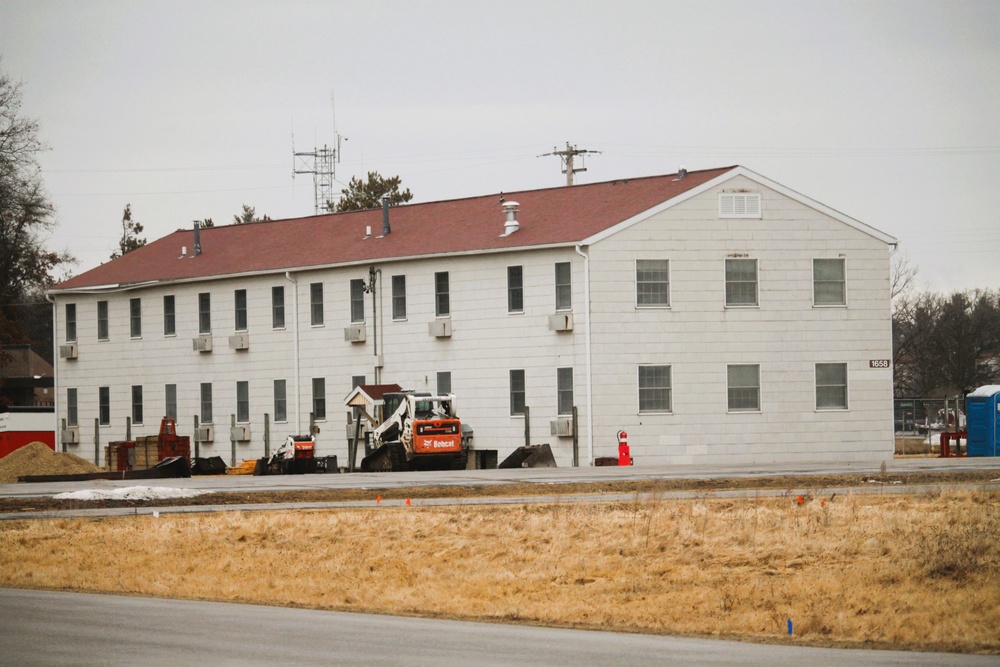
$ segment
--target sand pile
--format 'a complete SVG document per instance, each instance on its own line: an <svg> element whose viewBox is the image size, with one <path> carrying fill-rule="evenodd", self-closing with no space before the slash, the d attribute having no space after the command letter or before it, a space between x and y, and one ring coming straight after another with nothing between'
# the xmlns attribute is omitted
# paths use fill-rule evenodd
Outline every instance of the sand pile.
<svg viewBox="0 0 1000 667"><path fill-rule="evenodd" d="M36 441L18 449L0 460L0 483L10 483L17 482L19 476L42 475L75 474L97 472L102 470L84 459L73 454L65 453L56 453L45 444Z"/></svg>

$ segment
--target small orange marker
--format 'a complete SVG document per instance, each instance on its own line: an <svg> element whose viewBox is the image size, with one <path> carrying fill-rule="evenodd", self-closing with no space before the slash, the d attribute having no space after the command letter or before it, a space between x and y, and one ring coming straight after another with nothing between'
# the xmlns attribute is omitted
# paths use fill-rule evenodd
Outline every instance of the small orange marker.
<svg viewBox="0 0 1000 667"><path fill-rule="evenodd" d="M825 499L821 499L821 506L825 507L826 501Z"/></svg>
<svg viewBox="0 0 1000 667"><path fill-rule="evenodd" d="M798 496L797 499L797 503L800 505L802 505L804 501L803 497L802 496Z"/></svg>
<svg viewBox="0 0 1000 667"><path fill-rule="evenodd" d="M407 498L406 500L406 504L407 506L411 506L411 502L410 498Z"/></svg>
<svg viewBox="0 0 1000 667"><path fill-rule="evenodd" d="M376 502L377 504L381 502L381 498L382 499L380 495L378 495L376 499Z"/></svg>

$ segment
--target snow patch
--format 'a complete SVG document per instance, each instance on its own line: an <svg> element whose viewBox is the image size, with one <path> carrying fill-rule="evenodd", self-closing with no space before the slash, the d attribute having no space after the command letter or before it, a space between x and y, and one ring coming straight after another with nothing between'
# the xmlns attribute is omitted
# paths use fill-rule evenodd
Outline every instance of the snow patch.
<svg viewBox="0 0 1000 667"><path fill-rule="evenodd" d="M167 487L159 488L140 486L106 490L86 490L62 493L52 496L58 500L149 500L175 498L191 498L207 492L188 489L172 488Z"/></svg>

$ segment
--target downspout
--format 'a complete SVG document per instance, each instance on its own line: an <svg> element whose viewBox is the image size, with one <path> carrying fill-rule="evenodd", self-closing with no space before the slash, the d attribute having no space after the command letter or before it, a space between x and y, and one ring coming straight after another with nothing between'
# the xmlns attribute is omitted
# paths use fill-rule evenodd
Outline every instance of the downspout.
<svg viewBox="0 0 1000 667"><path fill-rule="evenodd" d="M576 245L575 250L584 260L584 310L586 373L587 429L587 435L589 458L588 465L594 465L594 432L592 366L591 335L590 273L589 256L582 250L580 245Z"/></svg>
<svg viewBox="0 0 1000 667"><path fill-rule="evenodd" d="M44 297L52 304L53 312L53 337L52 341L53 347L53 386L54 426L55 445L58 452L60 445L64 454L66 450L66 445L61 442L62 438L59 417L59 382L60 374L57 369L57 364L59 363L58 348L58 309L55 301L47 292Z"/></svg>
<svg viewBox="0 0 1000 667"><path fill-rule="evenodd" d="M293 330L293 357L295 398L296 434L302 434L301 423L301 396L300 373L299 326L299 302L298 283L296 278L293 278L290 272L286 271L284 277L294 285Z"/></svg>

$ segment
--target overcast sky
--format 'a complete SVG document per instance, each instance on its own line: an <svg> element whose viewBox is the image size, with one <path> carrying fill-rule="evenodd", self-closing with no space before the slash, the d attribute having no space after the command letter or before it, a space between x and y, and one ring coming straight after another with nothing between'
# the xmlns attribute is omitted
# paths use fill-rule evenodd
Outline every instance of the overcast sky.
<svg viewBox="0 0 1000 667"><path fill-rule="evenodd" d="M59 225L48 245L78 256L77 274L107 260L117 243L126 202L150 241L205 217L227 225L245 202L275 219L313 214L313 178L292 175L293 132L296 151L333 144L334 126L345 138L335 176L342 184L370 170L401 177L418 202L562 185L557 157L537 157L567 143L602 153L588 157L579 183L739 164L898 238L918 274L918 285L938 292L1000 285L1000 1L985 1L591 1L337 2L0 0L0 68L23 84L23 113L36 119L50 150L41 156L44 181L58 209Z"/></svg>

